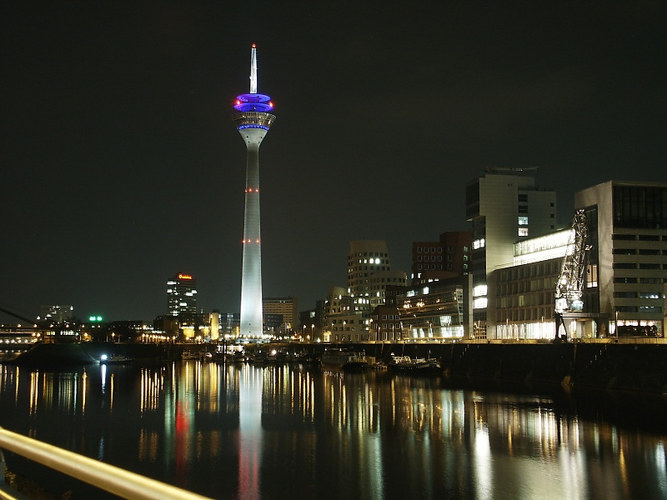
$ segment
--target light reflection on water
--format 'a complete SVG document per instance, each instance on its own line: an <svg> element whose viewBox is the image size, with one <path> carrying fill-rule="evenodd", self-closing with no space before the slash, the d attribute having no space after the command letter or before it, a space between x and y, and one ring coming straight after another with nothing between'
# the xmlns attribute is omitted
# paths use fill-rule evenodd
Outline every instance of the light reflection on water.
<svg viewBox="0 0 667 500"><path fill-rule="evenodd" d="M217 498L424 498L667 498L666 433L629 430L599 418L595 420L550 397L445 389L438 379L395 376L380 373L348 374L281 367L226 366L189 361L148 368L101 365L71 372L40 372L0 364L0 426ZM654 407L664 413L665 399L656 399Z"/></svg>

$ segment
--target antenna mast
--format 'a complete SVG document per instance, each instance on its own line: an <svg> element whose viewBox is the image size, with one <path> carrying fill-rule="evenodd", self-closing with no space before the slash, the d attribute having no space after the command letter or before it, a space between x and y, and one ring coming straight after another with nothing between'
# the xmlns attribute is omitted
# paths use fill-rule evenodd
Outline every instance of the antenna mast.
<svg viewBox="0 0 667 500"><path fill-rule="evenodd" d="M256 45L252 43L251 52L251 62L250 85L250 93L257 93L257 66Z"/></svg>

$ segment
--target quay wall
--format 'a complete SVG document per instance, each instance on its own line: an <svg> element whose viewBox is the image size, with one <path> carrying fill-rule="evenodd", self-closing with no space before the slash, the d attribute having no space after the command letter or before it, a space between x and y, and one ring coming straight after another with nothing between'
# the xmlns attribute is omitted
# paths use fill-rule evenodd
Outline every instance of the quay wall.
<svg viewBox="0 0 667 500"><path fill-rule="evenodd" d="M582 388L639 391L667 394L667 344L572 343L542 344L501 343L468 343L459 342L450 344L358 344L356 348L365 350L367 355L387 362L392 354L436 358L440 360L445 379L456 384L473 386L484 383L509 384L519 384L531 386L548 385L557 385Z"/></svg>

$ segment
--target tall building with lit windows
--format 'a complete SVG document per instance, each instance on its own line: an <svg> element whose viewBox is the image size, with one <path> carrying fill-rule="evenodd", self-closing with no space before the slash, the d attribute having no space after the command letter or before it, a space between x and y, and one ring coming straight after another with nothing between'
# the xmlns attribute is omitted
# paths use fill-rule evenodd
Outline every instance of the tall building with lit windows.
<svg viewBox="0 0 667 500"><path fill-rule="evenodd" d="M276 117L272 114L273 104L269 95L257 93L258 77L256 47L253 43L251 50L250 92L238 95L234 107L233 119L245 143L247 152L244 222L242 245L242 267L239 338L249 340L262 338L264 333L263 324L261 253L260 220L259 148Z"/></svg>
<svg viewBox="0 0 667 500"><path fill-rule="evenodd" d="M665 301L667 278L667 183L658 183L609 181L575 192L575 209L584 209L587 219L590 249L587 258L587 269L584 296L584 311L597 311L602 320L598 332L592 332L592 336L605 336L664 337Z"/></svg>
<svg viewBox="0 0 667 500"><path fill-rule="evenodd" d="M524 239L546 234L556 229L556 194L553 190L539 188L536 184L535 179L531 174L537 169L505 168L488 168L484 175L469 182L466 187L466 218L472 225L472 248L471 263L473 306L473 336L484 339L487 335L487 326L495 324L495 293L487 293L495 288L493 270L512 265L514 256L514 244Z"/></svg>
<svg viewBox="0 0 667 500"><path fill-rule="evenodd" d="M168 315L176 317L184 313L193 314L197 313L197 298L196 281L190 274L182 273L177 273L170 279L167 282L166 290L167 294L167 301Z"/></svg>

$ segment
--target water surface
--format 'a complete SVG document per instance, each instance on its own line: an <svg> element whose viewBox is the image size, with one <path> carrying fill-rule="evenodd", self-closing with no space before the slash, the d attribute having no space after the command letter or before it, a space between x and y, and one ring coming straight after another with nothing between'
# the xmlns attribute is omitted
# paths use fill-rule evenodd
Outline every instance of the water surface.
<svg viewBox="0 0 667 500"><path fill-rule="evenodd" d="M612 396L575 398L559 395L515 394L446 388L440 378L423 378L376 373L350 374L292 367L262 367L181 361L161 367L91 366L74 371L50 372L0 365L0 426L214 498L267 499L382 499L428 498L563 499L667 498L666 432L663 417L667 414L665 398ZM90 491L8 455L8 467L16 472L43 478L55 495L71 494L71 498L88 498Z"/></svg>

